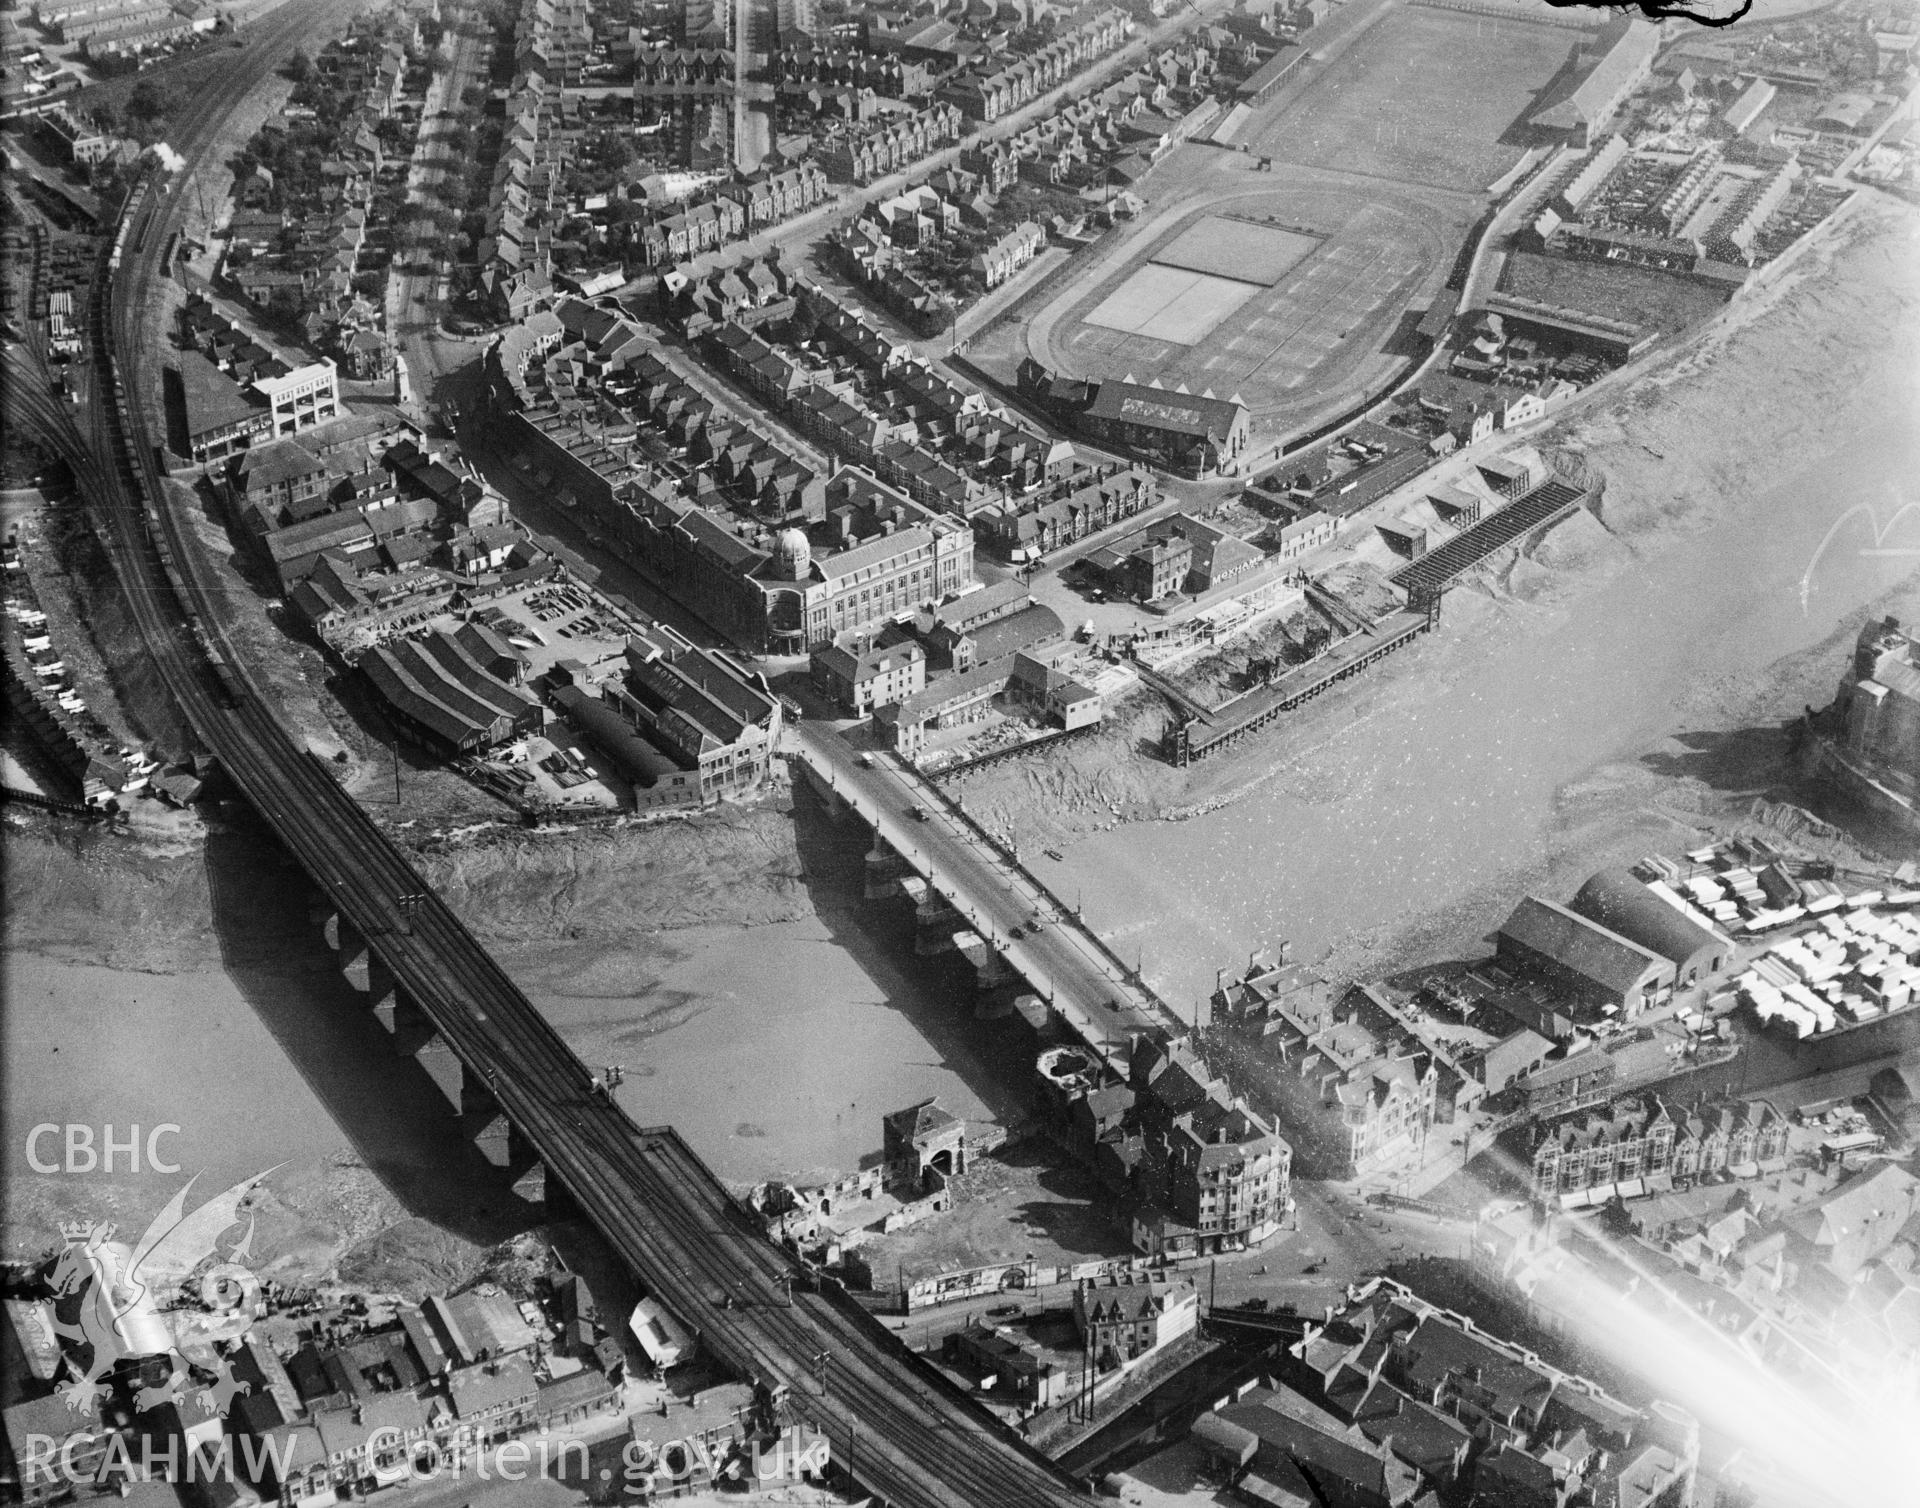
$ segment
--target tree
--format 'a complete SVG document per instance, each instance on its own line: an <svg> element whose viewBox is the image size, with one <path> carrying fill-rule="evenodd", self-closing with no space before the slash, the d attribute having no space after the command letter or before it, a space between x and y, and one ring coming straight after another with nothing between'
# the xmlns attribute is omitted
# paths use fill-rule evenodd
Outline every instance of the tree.
<svg viewBox="0 0 1920 1508"><path fill-rule="evenodd" d="M285 71L287 77L296 84L304 84L310 79L315 71L315 63L310 55L303 49L294 53L287 63Z"/></svg>
<svg viewBox="0 0 1920 1508"><path fill-rule="evenodd" d="M949 332L955 324L959 310L957 302L947 294L936 294L929 302L922 315L923 326L928 337L938 336Z"/></svg>
<svg viewBox="0 0 1920 1508"><path fill-rule="evenodd" d="M171 111L173 102L168 91L152 79L143 79L135 85L129 96L127 110L130 117L156 120L165 118Z"/></svg>
<svg viewBox="0 0 1920 1508"><path fill-rule="evenodd" d="M625 136L617 132L608 132L601 139L604 147L606 165L617 173L623 171L633 163L635 156L632 144Z"/></svg>

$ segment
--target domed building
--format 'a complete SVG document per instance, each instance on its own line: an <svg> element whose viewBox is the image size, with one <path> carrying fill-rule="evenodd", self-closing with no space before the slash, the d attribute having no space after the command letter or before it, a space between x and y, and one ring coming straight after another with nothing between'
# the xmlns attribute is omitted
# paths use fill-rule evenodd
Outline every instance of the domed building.
<svg viewBox="0 0 1920 1508"><path fill-rule="evenodd" d="M805 581L811 573L812 547L805 532L797 528L790 528L781 532L776 539L774 553L774 572L780 580Z"/></svg>

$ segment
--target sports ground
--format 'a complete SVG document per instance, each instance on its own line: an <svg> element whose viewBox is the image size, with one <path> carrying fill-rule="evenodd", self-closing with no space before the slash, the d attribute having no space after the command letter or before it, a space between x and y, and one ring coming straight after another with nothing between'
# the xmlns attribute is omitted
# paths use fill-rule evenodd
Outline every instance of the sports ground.
<svg viewBox="0 0 1920 1508"><path fill-rule="evenodd" d="M1227 216L1206 214L1192 222L1084 317L1090 325L1178 345L1193 345L1262 289L1270 288L1317 246L1319 238Z"/></svg>
<svg viewBox="0 0 1920 1508"><path fill-rule="evenodd" d="M1058 325L1052 346L1062 366L1091 375L1153 377L1226 396L1239 392L1258 413L1269 413L1317 389L1332 371L1377 348L1422 280L1445 257L1445 241L1408 205L1392 205L1350 189L1303 187L1290 192L1258 192L1196 207L1156 237L1141 255L1083 297Z"/></svg>
<svg viewBox="0 0 1920 1508"><path fill-rule="evenodd" d="M1463 238L1486 204L1486 189L1521 160L1526 144L1515 128L1581 35L1565 28L1396 4L1353 14L1354 24L1341 30L1337 16L1309 73L1253 116L1236 151L1199 142L1176 147L1142 185L1151 210L1088 263L1083 280L1042 307L1017 334L1021 351L1053 370L1099 379L1129 376L1245 400L1265 433L1295 431L1343 411L1357 395L1401 373L1412 350L1400 325L1437 294Z"/></svg>
<svg viewBox="0 0 1920 1508"><path fill-rule="evenodd" d="M1271 153L1290 162L1469 192L1482 191L1520 158L1525 146L1516 128L1532 110L1538 92L1566 62L1580 34L1565 28L1408 5L1392 9L1326 68L1309 88L1241 134L1254 152Z"/></svg>

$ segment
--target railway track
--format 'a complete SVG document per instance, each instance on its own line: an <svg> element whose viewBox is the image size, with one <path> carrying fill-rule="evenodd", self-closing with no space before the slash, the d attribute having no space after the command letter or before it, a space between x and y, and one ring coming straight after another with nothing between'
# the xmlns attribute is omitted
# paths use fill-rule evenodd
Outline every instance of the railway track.
<svg viewBox="0 0 1920 1508"><path fill-rule="evenodd" d="M21 392L19 418L66 455L96 514L140 631L160 675L197 734L331 902L359 931L399 983L640 1280L734 1369L787 1388L795 1411L821 1426L862 1487L903 1508L1018 1508L1081 1500L1084 1490L999 1424L842 1295L814 1287L805 1271L773 1245L670 1130L640 1128L593 1086L592 1076L533 1005L322 764L292 740L229 647L219 610L226 588L208 569L168 501L145 407L126 390L159 368L140 315L163 273L162 255L186 214L182 185L207 161L228 111L310 32L347 7L344 0L303 1L277 12L258 28L228 88L202 97L173 124L185 168L171 182L150 174L126 206L89 307L96 375L88 427L43 390ZM425 896L403 916L402 897Z"/></svg>

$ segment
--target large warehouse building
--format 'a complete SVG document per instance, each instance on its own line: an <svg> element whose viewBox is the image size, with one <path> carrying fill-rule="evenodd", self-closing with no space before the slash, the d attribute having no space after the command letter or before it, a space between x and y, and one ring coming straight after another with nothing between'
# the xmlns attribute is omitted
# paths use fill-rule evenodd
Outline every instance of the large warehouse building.
<svg viewBox="0 0 1920 1508"><path fill-rule="evenodd" d="M1629 96L1650 76L1661 35L1658 27L1646 21L1622 17L1608 24L1579 63L1580 76L1568 91L1533 115L1530 123L1539 132L1581 148L1591 147Z"/></svg>
<svg viewBox="0 0 1920 1508"><path fill-rule="evenodd" d="M1485 299L1485 309L1502 317L1512 333L1542 339L1559 348L1590 353L1621 365L1642 353L1659 338L1660 330L1643 324L1607 317L1594 312L1556 306L1496 291Z"/></svg>
<svg viewBox="0 0 1920 1508"><path fill-rule="evenodd" d="M1195 396L1182 385L1169 390L1156 381L1144 385L1127 379L1098 381L1057 378L1030 358L1022 362L1018 375L1018 387L1091 439L1137 451L1166 468L1194 476L1235 473L1241 469L1250 444L1251 416L1245 401L1238 394L1222 400L1209 391Z"/></svg>

